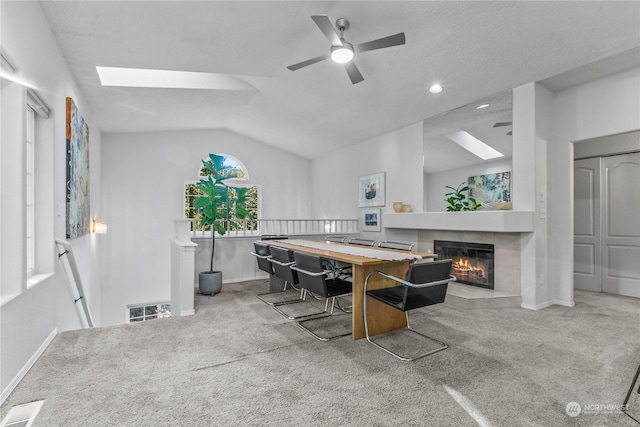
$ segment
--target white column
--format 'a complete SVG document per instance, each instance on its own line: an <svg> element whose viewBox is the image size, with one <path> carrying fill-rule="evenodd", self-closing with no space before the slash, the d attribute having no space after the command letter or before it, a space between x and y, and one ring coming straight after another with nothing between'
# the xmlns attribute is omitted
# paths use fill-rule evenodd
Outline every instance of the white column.
<svg viewBox="0 0 640 427"><path fill-rule="evenodd" d="M195 286L194 282L195 272L195 252L197 245L190 240L189 225L189 221L181 220L175 220L176 236L171 239L171 307L172 315L179 316L186 316L195 314L194 303Z"/></svg>
<svg viewBox="0 0 640 427"><path fill-rule="evenodd" d="M540 309L552 304L550 288L547 271L548 267L547 199L548 185L547 145L551 128L550 117L552 106L552 93L536 83L530 83L514 89L513 94L513 155L512 159L513 181L513 210L533 210L535 214L533 233L523 233L521 240L521 285L522 307L532 309Z"/></svg>

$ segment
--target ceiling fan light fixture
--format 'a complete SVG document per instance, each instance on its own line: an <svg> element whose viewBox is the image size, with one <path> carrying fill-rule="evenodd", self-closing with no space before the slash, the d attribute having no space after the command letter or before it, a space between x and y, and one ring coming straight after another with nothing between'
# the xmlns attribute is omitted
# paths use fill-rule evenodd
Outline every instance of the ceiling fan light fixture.
<svg viewBox="0 0 640 427"><path fill-rule="evenodd" d="M354 54L353 45L345 41L342 41L344 45L340 46L332 46L331 51L331 59L337 63L342 64L350 62L353 58Z"/></svg>

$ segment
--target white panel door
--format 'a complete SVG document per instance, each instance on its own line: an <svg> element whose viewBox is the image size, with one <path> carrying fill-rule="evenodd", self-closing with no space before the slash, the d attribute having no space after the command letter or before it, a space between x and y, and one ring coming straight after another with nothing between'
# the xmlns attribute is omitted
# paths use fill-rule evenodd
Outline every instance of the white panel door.
<svg viewBox="0 0 640 427"><path fill-rule="evenodd" d="M574 288L579 289L602 292L600 233L600 164L601 158L590 158L592 159L575 160L574 165Z"/></svg>
<svg viewBox="0 0 640 427"><path fill-rule="evenodd" d="M602 288L604 292L630 296L640 297L640 153L626 154L602 158L603 182L603 203L602 218L603 248L603 281Z"/></svg>

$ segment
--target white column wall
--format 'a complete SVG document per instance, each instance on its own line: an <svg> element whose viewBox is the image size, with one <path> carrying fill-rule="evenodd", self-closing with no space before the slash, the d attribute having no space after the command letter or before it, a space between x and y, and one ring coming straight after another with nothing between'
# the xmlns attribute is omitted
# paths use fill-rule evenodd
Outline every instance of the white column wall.
<svg viewBox="0 0 640 427"><path fill-rule="evenodd" d="M45 182L37 181L36 204L36 253L38 257L38 272L53 275L28 288L24 279L25 255L22 244L25 225L21 208L24 204L24 193L20 191L6 191L2 188L1 222L2 248L0 255L2 274L2 288L20 291L16 297L3 303L0 310L0 400L5 398L15 384L27 371L31 364L57 332L81 327L81 322L74 307L73 299L55 254L54 236L65 238L66 152L66 97L72 97L90 127L91 210L92 214L100 209L100 170L99 166L101 137L100 130L92 124L91 112L73 78L45 19L38 2L1 2L0 26L3 51L18 69L24 79L32 83L38 94L51 110L51 118L36 120L37 143L43 141L47 146L36 148L36 172ZM2 109L2 183L20 187L22 181L23 120L8 120L9 111ZM99 320L100 279L97 266L98 243L93 236L89 235L73 240L72 245L76 252L88 303L95 318ZM7 88L8 93L25 90L12 83L2 88L3 99Z"/></svg>
<svg viewBox="0 0 640 427"><path fill-rule="evenodd" d="M627 132L640 129L640 68L636 68L554 93L552 107L552 137L548 147L549 176L548 213L548 242L550 262L548 279L554 286L550 295L551 300L565 304L573 302L573 142L591 138Z"/></svg>
<svg viewBox="0 0 640 427"><path fill-rule="evenodd" d="M186 131L115 134L104 134L102 148L103 197L104 215L109 227L103 277L102 312L104 325L121 323L125 321L126 305L170 300L170 238L175 235L174 221L184 217L184 183L196 179L202 162L211 153L231 155L243 163L249 174L248 184L260 185L262 203L260 216L265 219L306 218L310 215L310 199L312 195L309 175L310 161L231 131L219 129ZM216 239L214 267L223 271L224 282L253 278L259 276L255 260L249 253L252 247L252 239L223 239ZM199 265L197 261L203 252L209 253L209 238L196 251L196 270Z"/></svg>
<svg viewBox="0 0 640 427"><path fill-rule="evenodd" d="M380 172L386 172L386 205L380 209L382 213L393 213L393 202L399 201L412 205L414 211L421 211L423 206L423 163L422 159L423 129L422 121L397 130L327 154L313 160L311 180L313 190L312 209L316 217L337 218L359 218L361 208L358 207L358 181L360 176ZM362 237L378 240L403 240L417 242L417 231L399 230L385 230L382 222L383 231L379 232L370 232L362 233Z"/></svg>
<svg viewBox="0 0 640 427"><path fill-rule="evenodd" d="M535 232L521 235L521 285L522 307L537 309L549 305L549 288L553 286L548 280L548 265L549 261L547 239L547 177L548 173L547 158L547 148L550 132L551 92L537 84L532 83L513 89L513 121L514 125L513 136L513 210L530 210L535 212Z"/></svg>

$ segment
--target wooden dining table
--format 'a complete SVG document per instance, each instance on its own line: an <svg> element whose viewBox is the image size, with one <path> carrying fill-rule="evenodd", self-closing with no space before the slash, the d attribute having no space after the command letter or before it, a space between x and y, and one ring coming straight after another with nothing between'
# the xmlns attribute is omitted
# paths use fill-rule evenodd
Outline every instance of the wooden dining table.
<svg viewBox="0 0 640 427"><path fill-rule="evenodd" d="M367 276L372 270L378 270L397 277L404 278L410 263L416 259L437 258L434 254L368 247L355 249L353 245L329 242L294 240L274 240L265 243L295 251L305 252L352 265L353 290L352 295L352 334L354 341L365 337L363 309L363 301L364 283ZM389 306L373 299L369 299L367 303L367 319L369 331L369 335L375 335L397 329L406 327L406 318L404 313ZM368 289L377 289L387 287L396 286L396 283L379 275L374 275L368 283ZM394 260L383 259L385 254L380 254L376 251L391 252L400 255ZM355 252L363 253L363 256L345 252L351 251L350 247ZM383 258L376 258L377 254Z"/></svg>

